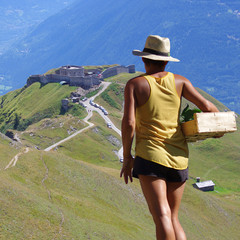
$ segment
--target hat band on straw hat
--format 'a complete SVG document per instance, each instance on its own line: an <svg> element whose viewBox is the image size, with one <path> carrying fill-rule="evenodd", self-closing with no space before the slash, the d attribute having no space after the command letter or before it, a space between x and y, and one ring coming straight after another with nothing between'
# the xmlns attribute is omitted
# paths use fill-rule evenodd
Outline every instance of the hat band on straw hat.
<svg viewBox="0 0 240 240"><path fill-rule="evenodd" d="M145 48L144 47L143 52L151 53L149 54L154 54L160 56L168 56L166 57L170 56L170 53L161 52L159 51L147 48Z"/></svg>

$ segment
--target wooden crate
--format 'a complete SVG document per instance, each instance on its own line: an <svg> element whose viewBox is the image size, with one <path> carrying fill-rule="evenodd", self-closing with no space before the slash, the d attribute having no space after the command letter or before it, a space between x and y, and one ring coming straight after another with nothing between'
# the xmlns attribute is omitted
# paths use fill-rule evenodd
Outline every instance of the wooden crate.
<svg viewBox="0 0 240 240"><path fill-rule="evenodd" d="M185 136L188 142L194 142L199 140L203 140L207 138L220 136L223 134L233 132L237 130L236 121L236 117L234 112L219 112L213 113L204 112L200 113L195 113L194 116L194 120L189 121L181 124L182 129Z"/></svg>

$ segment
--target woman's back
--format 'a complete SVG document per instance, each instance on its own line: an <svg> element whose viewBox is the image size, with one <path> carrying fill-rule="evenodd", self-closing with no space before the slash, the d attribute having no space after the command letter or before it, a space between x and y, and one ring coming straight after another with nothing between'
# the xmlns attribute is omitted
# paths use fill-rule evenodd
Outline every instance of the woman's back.
<svg viewBox="0 0 240 240"><path fill-rule="evenodd" d="M186 141L179 124L179 114L181 101L176 90L174 74L168 72L165 76L158 78L148 75L142 76L147 80L148 84L149 96L146 102L145 98L145 103L136 107L136 155L171 168L178 169L186 169L188 162L188 149Z"/></svg>

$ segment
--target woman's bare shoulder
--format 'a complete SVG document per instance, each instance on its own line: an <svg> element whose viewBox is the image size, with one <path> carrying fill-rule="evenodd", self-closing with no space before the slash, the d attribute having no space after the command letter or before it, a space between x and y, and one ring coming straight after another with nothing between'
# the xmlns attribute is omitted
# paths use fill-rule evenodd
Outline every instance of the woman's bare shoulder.
<svg viewBox="0 0 240 240"><path fill-rule="evenodd" d="M146 81L147 83L146 77L145 79L144 74L141 75L136 77L135 77L129 80L128 81L126 84L126 86L132 85L136 86L140 85L144 82Z"/></svg>
<svg viewBox="0 0 240 240"><path fill-rule="evenodd" d="M181 75L177 74L174 74L175 80L179 81L188 82L189 80L185 77Z"/></svg>

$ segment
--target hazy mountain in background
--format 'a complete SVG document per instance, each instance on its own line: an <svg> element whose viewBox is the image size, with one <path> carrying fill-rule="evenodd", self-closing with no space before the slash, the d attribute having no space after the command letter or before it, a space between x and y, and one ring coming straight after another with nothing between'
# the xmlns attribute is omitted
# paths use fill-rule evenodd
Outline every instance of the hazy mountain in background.
<svg viewBox="0 0 240 240"><path fill-rule="evenodd" d="M0 30L0 55L4 53L12 44L21 39L35 27L41 22L50 16L58 12L62 9L67 6L75 0L50 0L52 1L44 0L20 0L22 1L16 0L1 0L0 7L1 14L0 17L0 23L1 27Z"/></svg>
<svg viewBox="0 0 240 240"><path fill-rule="evenodd" d="M25 38L17 43L6 53L0 57L0 75L3 79L0 84L15 88L22 87L25 83L28 76L32 74L41 74L51 68L67 64L88 65L97 65L118 63L123 65L136 64L137 70L143 70L141 59L130 54L133 49L142 49L146 38L150 34L156 34L169 37L171 41L171 55L180 59L181 63L170 63L167 70L184 75L192 81L194 85L208 92L233 110L240 112L240 98L239 94L240 88L240 70L239 66L240 60L240 34L238 30L240 22L240 1L218 0L206 1L172 0L167 1L159 0L114 0L90 0L86 1L78 0L64 10L49 18L41 24Z"/></svg>

